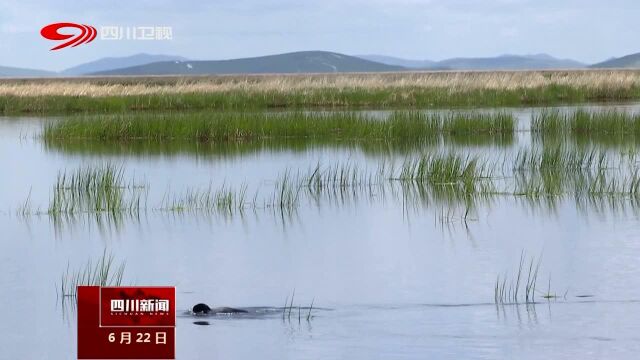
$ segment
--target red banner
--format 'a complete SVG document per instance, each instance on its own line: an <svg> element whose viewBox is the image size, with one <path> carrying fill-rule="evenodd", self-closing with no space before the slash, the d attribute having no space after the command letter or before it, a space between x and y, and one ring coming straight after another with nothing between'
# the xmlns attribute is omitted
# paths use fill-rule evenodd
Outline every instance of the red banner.
<svg viewBox="0 0 640 360"><path fill-rule="evenodd" d="M112 287L78 286L78 359L175 359L175 287Z"/></svg>

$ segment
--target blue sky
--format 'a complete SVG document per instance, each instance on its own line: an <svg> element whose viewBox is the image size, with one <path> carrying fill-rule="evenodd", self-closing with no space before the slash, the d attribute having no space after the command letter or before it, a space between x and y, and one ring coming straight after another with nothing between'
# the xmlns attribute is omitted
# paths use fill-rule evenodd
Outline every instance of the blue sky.
<svg viewBox="0 0 640 360"><path fill-rule="evenodd" d="M640 51L637 37L640 32L640 4L635 0L536 0L329 0L319 1L291 0L227 0L209 1L187 0L147 0L141 1L97 0L22 0L18 1L0 0L0 65L58 70L106 56L124 56L142 52L180 55L194 59L220 59L261 55L303 50L327 50L351 54L382 54L408 58L437 60L452 57L491 56L508 53L513 54L547 53L562 58L572 58L586 62L595 62ZM52 43L40 37L39 29L46 24L63 21L83 23L97 27L110 25L127 26L172 26L173 41L95 41L88 45L51 52Z"/></svg>

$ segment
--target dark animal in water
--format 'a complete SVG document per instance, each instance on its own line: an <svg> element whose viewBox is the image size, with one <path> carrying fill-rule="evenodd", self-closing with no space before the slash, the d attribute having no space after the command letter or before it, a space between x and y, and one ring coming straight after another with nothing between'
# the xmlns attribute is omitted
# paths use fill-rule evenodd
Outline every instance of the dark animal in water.
<svg viewBox="0 0 640 360"><path fill-rule="evenodd" d="M195 314L208 314L211 310L211 308L206 304L200 303L193 306L192 311Z"/></svg>
<svg viewBox="0 0 640 360"><path fill-rule="evenodd" d="M192 312L197 315L207 315L224 314L245 313L249 312L247 310L239 309L228 307L223 307L211 308L206 304L200 303L193 306Z"/></svg>

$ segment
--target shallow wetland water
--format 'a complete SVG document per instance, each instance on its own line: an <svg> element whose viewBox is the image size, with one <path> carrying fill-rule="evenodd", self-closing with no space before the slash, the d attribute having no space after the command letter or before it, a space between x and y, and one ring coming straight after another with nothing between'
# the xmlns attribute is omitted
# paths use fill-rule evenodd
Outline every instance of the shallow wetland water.
<svg viewBox="0 0 640 360"><path fill-rule="evenodd" d="M515 114L518 129L510 142L448 141L407 147L352 144L271 143L214 145L133 143L105 144L88 142L61 144L46 143L39 137L44 124L56 118L0 118L0 283L3 294L0 303L1 359L75 358L75 314L72 306L56 294L66 268L77 269L108 250L118 262L126 262L123 284L176 285L179 314L200 301L219 306L274 308L254 316L199 318L183 314L177 318L177 358L193 359L204 353L215 359L285 359L410 359L427 358L450 359L561 359L634 359L640 350L640 202L622 181L634 175L636 143L585 145L610 159L606 169L555 170L552 180L542 177L543 186L558 186L558 192L516 197L512 167L504 159L515 159L519 151L546 147L528 130L531 115L541 109L518 108L493 110ZM283 177L312 173L318 163L324 170L341 163L373 177L382 165L400 168L406 159L427 153L477 156L500 168L490 179L473 179L474 191L410 184L383 178L339 185L332 183L314 191L294 187L294 200L284 205L278 191ZM48 214L58 175L107 164L118 167L127 185L123 197L138 192L143 202L134 211L104 214L84 212L61 215ZM541 259L534 302L494 304L496 278L516 275L522 253L528 259ZM220 189L246 193L241 205L225 210L215 206L178 209L174 204L195 190L214 193ZM578 193L579 174L597 174L601 170L620 183ZM640 112L640 104L580 107L592 111L612 109L632 113ZM293 314L284 318L279 310L295 289ZM493 191L477 190L491 180ZM306 308L314 302L309 321L305 314ZM569 150L583 146L566 140Z"/></svg>

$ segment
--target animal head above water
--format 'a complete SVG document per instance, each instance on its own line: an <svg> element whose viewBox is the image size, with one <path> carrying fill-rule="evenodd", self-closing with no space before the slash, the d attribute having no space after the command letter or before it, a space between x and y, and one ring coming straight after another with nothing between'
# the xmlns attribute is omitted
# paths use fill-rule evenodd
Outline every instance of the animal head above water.
<svg viewBox="0 0 640 360"><path fill-rule="evenodd" d="M211 310L211 309L207 304L201 303L197 303L199 304L194 305L192 309L192 312L196 314L208 314Z"/></svg>

